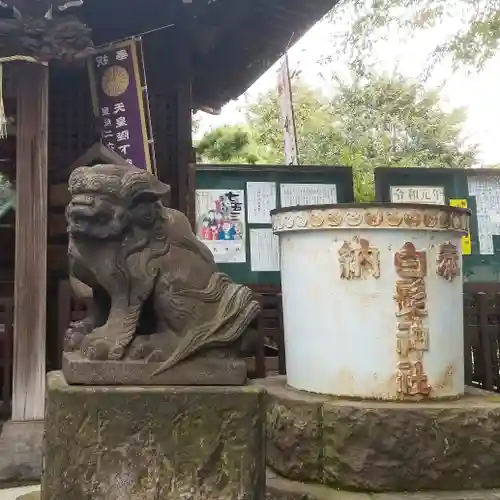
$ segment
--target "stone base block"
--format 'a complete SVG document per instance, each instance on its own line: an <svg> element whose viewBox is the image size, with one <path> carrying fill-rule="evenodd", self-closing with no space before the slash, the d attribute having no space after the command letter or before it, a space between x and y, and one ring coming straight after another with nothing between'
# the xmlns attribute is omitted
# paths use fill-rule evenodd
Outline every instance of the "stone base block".
<svg viewBox="0 0 500 500"><path fill-rule="evenodd" d="M60 371L48 374L44 448L45 465L42 481L42 500L109 500L116 499L145 500L166 498L170 500L193 499L220 500L263 499L265 483L265 411L264 390L255 386L230 387L111 387L69 385Z"/></svg>
<svg viewBox="0 0 500 500"><path fill-rule="evenodd" d="M334 489L328 487L292 481L278 476L271 471L268 471L266 493L266 500L500 500L500 490L485 490L448 492L438 491L407 493L402 492L390 493L362 493L345 491Z"/></svg>
<svg viewBox="0 0 500 500"><path fill-rule="evenodd" d="M182 386L186 385L211 386L221 385L226 386L245 385L247 377L247 367L245 360L235 359L201 358L186 361L166 371L154 376L155 371L161 367L162 363L158 362L146 363L140 360L108 361L91 361L76 353L64 353L62 370L66 381L70 384L95 385L139 385L143 386L156 385L171 385Z"/></svg>
<svg viewBox="0 0 500 500"><path fill-rule="evenodd" d="M267 463L280 474L289 479L318 483L342 489L375 492L437 490L468 490L500 488L500 412L500 395L471 389L462 400L413 403L350 401L308 394L287 388L284 377L272 377L256 383L267 390Z"/></svg>
<svg viewBox="0 0 500 500"><path fill-rule="evenodd" d="M42 464L42 443L44 427L43 421L8 421L4 423L0 437L0 484L29 484L40 480Z"/></svg>

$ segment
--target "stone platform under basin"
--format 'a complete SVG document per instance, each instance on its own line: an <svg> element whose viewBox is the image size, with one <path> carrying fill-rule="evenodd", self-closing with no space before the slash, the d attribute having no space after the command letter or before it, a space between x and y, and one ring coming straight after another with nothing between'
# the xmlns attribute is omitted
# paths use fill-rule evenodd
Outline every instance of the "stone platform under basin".
<svg viewBox="0 0 500 500"><path fill-rule="evenodd" d="M459 400L422 402L418 403L364 401L343 400L328 396L314 395L288 388L285 377L271 377L255 383L267 391L267 464L278 474L288 479L320 484L340 489L374 492L439 490L470 490L500 488L500 395L468 388L465 396Z"/></svg>

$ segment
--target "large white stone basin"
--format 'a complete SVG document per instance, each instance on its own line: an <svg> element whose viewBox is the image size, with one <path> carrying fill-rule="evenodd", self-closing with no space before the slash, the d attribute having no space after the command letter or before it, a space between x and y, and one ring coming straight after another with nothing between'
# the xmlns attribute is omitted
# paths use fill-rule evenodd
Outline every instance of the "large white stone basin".
<svg viewBox="0 0 500 500"><path fill-rule="evenodd" d="M287 378L289 386L299 390L350 398L417 401L422 399L458 397L464 393L464 371L462 273L461 237L469 230L469 211L441 205L378 204L308 206L279 209L272 212L273 230L279 236Z"/></svg>

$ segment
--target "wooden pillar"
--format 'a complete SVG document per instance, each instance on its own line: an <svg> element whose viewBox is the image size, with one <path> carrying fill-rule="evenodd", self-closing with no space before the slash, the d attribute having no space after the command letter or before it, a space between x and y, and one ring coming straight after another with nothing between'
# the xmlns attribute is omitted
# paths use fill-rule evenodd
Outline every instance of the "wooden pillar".
<svg viewBox="0 0 500 500"><path fill-rule="evenodd" d="M178 190L178 209L188 215L190 202L189 183L189 165L192 160L192 75L192 49L193 23L192 4L190 0L182 0L182 7L181 14L178 20L177 67L178 72L177 93L177 168Z"/></svg>
<svg viewBox="0 0 500 500"><path fill-rule="evenodd" d="M16 63L17 103L16 211L14 317L14 351L12 421L39 420L44 419L46 345L47 243L47 142L48 116L48 67L36 64Z"/></svg>

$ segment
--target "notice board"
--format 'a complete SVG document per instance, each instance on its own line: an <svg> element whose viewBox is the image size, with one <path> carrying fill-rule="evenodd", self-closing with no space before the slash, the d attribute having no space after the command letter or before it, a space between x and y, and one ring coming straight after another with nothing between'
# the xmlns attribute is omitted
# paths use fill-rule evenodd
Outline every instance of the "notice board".
<svg viewBox="0 0 500 500"><path fill-rule="evenodd" d="M467 208L472 211L470 236L462 239L464 281L474 283L500 282L500 169L471 168L467 169L449 168L379 168L375 170L376 200L387 202L392 201L434 203L442 203Z"/></svg>
<svg viewBox="0 0 500 500"><path fill-rule="evenodd" d="M197 236L211 249L219 269L229 275L234 281L250 285L280 285L278 237L273 234L269 212L275 208L285 206L308 205L354 202L352 168L339 166L319 166L201 165L193 166L195 173L194 225Z"/></svg>

